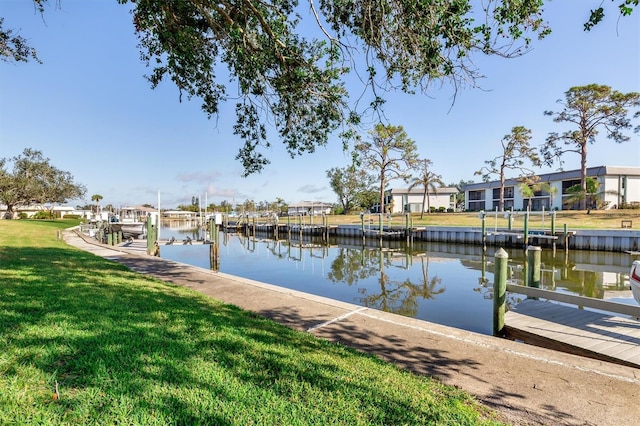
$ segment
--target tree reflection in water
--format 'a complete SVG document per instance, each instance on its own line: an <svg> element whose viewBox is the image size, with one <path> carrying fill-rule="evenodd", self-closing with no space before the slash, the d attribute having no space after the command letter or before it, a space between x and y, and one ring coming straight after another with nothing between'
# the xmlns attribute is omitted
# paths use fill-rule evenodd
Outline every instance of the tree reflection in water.
<svg viewBox="0 0 640 426"><path fill-rule="evenodd" d="M441 286L442 280L436 276L429 278L429 258L425 256L420 256L422 277L416 283L410 277L403 280L391 280L385 269L394 267L393 258L394 252L390 251L341 248L332 262L328 278L335 283L345 283L350 286L357 284L359 280L363 280L379 274L377 282L380 288L374 291L366 287L357 288L360 296L359 301L363 306L411 317L416 317L419 305L419 299L433 299L435 295L444 293L445 287ZM370 256L377 253L377 256Z"/></svg>
<svg viewBox="0 0 640 426"><path fill-rule="evenodd" d="M382 242L354 239L324 241L307 238L300 240L274 239L268 235L248 236L231 233L221 238L220 265L221 272L385 311L473 331L491 334L492 316L494 254L497 248L489 248L485 253L480 246L423 242L417 242L409 245L402 241ZM580 251L560 252L554 255L552 250L542 250L540 288L599 298L616 298L625 303L635 303L629 291L629 268L632 258L628 254ZM174 245L162 247L161 255L166 258L207 268L209 257L198 253L207 247ZM524 284L526 273L526 256L522 249L506 249L509 255L508 278L511 284ZM507 302L511 307L523 299L523 295L509 293ZM170 230L163 230L163 238L171 238Z"/></svg>

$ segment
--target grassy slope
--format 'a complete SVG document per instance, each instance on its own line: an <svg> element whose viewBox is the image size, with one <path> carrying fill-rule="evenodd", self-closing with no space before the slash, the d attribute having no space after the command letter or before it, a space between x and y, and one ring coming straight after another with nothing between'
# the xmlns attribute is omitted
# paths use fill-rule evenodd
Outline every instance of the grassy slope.
<svg viewBox="0 0 640 426"><path fill-rule="evenodd" d="M114 263L70 247L55 238L58 229L70 226L70 222L0 221L0 424L217 424L310 425L493 424L486 411L463 392L402 371L376 359L286 328L180 287L175 287L132 272Z"/></svg>

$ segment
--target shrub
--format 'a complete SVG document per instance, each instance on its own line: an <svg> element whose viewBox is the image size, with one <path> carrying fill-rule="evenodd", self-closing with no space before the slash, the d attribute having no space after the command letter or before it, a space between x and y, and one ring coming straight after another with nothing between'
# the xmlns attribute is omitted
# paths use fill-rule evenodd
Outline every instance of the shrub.
<svg viewBox="0 0 640 426"><path fill-rule="evenodd" d="M631 202L627 203L621 203L620 205L620 209L640 209L640 202Z"/></svg>
<svg viewBox="0 0 640 426"><path fill-rule="evenodd" d="M55 217L52 212L46 211L37 211L32 217L32 219L54 219Z"/></svg>
<svg viewBox="0 0 640 426"><path fill-rule="evenodd" d="M76 214L67 214L62 217L65 219L79 219L83 216Z"/></svg>
<svg viewBox="0 0 640 426"><path fill-rule="evenodd" d="M21 219L27 219L28 217L27 213L23 212L19 212L21 213L18 213L18 218Z"/></svg>

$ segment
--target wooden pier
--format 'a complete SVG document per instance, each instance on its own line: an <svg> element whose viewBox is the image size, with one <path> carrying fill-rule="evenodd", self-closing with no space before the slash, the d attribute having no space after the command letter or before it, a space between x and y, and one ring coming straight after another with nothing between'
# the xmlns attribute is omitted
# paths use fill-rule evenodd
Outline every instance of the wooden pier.
<svg viewBox="0 0 640 426"><path fill-rule="evenodd" d="M640 321L630 317L625 317L602 313L535 299L527 299L505 314L505 337L525 343L636 368L640 368ZM628 306L640 311L640 307Z"/></svg>

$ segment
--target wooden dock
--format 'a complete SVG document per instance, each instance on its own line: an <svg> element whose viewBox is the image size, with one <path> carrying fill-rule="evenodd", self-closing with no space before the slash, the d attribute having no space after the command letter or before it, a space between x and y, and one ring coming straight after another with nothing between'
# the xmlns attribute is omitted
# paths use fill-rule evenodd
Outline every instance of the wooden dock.
<svg viewBox="0 0 640 426"><path fill-rule="evenodd" d="M623 365L640 368L640 321L629 317L616 316L534 299L527 299L505 314L505 337L534 345Z"/></svg>

